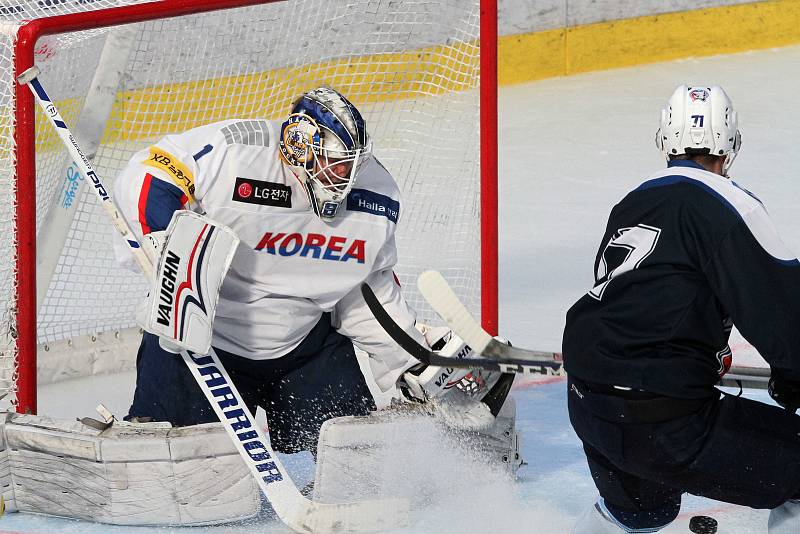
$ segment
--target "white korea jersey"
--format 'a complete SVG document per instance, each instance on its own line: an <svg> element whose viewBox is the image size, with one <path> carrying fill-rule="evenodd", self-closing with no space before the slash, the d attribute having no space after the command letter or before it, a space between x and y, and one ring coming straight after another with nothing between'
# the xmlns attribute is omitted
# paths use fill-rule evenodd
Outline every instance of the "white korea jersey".
<svg viewBox="0 0 800 534"><path fill-rule="evenodd" d="M399 189L391 175L373 156L363 162L351 192L332 222L323 222L313 212L301 181L281 162L277 148L280 123L251 120L227 120L166 137L154 145L135 154L114 184L114 199L138 236L165 229L177 209L193 209L235 230L241 241L220 292L212 343L217 348L254 360L277 358L290 352L303 340L325 312L333 312L336 329L369 354L373 374L381 390L387 391L413 360L380 328L360 294L360 283L368 282L394 319L419 341L425 342L414 326L415 314L404 301L392 270L396 262L395 230L400 211ZM128 249L119 239L116 248L119 261L133 265Z"/></svg>

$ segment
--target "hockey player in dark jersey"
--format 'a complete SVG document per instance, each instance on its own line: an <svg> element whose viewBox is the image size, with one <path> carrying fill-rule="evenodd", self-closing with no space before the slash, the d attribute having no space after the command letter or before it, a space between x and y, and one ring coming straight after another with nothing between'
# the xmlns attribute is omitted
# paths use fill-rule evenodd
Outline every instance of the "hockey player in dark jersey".
<svg viewBox="0 0 800 534"><path fill-rule="evenodd" d="M651 176L613 207L595 262L595 285L568 311L563 341L570 420L583 445L600 498L576 523L574 534L656 532L677 518L683 492L755 508L770 509L769 534L800 533L800 490L800 418L793 413L800 403L800 263L781 241L761 201L726 176L741 144L736 114L726 93L719 87L692 87L678 86L663 112L655 141L667 159L667 168ZM770 395L785 409L722 393L714 386L731 365L728 337L733 324L771 365Z"/></svg>

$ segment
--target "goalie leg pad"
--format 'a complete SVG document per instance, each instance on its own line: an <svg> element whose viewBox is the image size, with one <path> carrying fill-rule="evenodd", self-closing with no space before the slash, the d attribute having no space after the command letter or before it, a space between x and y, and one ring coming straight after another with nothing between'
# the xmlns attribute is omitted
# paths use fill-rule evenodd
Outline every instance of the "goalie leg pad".
<svg viewBox="0 0 800 534"><path fill-rule="evenodd" d="M332 503L362 500L368 498L395 497L406 498L414 505L423 505L436 493L451 495L454 483L469 484L472 476L476 485L494 477L511 478L521 464L518 436L515 427L515 404L510 398L497 417L495 425L483 432L455 431L435 418L429 405L408 403L365 416L334 418L323 423L318 445L314 495L316 501Z"/></svg>
<svg viewBox="0 0 800 534"><path fill-rule="evenodd" d="M29 415L4 414L5 420L0 420L0 481L7 510L26 512L120 525L205 525L242 520L256 515L260 507L260 493L253 479L221 425L217 423L172 429L168 423L116 423L102 433L79 422Z"/></svg>

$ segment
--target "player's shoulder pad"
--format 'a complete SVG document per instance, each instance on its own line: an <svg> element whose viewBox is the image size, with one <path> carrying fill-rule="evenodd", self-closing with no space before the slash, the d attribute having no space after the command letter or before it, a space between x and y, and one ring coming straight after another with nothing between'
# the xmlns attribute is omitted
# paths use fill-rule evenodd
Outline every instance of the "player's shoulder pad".
<svg viewBox="0 0 800 534"><path fill-rule="evenodd" d="M265 147L276 146L278 139L279 125L271 121L264 119L232 119L218 123L218 134L227 146L240 145L259 147Z"/></svg>
<svg viewBox="0 0 800 534"><path fill-rule="evenodd" d="M745 214L755 209L763 208L761 201L754 195L731 180L727 178L711 172L699 169L684 167L675 167L662 170L648 177L635 191L639 191L679 184L686 184L694 186L708 194L712 198L730 210L739 218L743 218Z"/></svg>
<svg viewBox="0 0 800 534"><path fill-rule="evenodd" d="M345 206L348 211L368 213L380 217L385 217L388 221L397 224L400 214L400 191L393 177L376 158L371 157L360 171L353 188L348 195Z"/></svg>
<svg viewBox="0 0 800 534"><path fill-rule="evenodd" d="M703 170L683 167L665 169L653 175L634 191L640 191L652 188L684 183L694 186L707 193L708 197L719 203L723 207L738 221L743 224L765 252L780 262L793 265L799 263L795 255L781 240L764 206L757 197L728 178Z"/></svg>

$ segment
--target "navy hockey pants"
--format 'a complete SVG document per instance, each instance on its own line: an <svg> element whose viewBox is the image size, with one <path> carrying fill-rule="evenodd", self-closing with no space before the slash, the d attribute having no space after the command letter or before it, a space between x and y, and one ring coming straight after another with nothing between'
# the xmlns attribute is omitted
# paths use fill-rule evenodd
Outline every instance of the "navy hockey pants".
<svg viewBox="0 0 800 534"><path fill-rule="evenodd" d="M583 444L593 479L606 506L616 519L630 528L643 529L661 527L678 516L682 492L754 508L771 509L790 499L800 498L800 417L774 406L726 394L711 397L691 413L656 422L626 422L621 412L636 413L632 406L643 401L592 391L591 387L573 379L569 381L568 404L571 423Z"/></svg>
<svg viewBox="0 0 800 534"><path fill-rule="evenodd" d="M320 428L325 420L344 415L365 415L377 408L359 367L351 341L332 328L330 314L323 314L321 319L299 346L283 357L267 360L252 360L219 350L215 352L253 414L259 405L266 411L271 445L277 451L289 453L305 450L315 452ZM155 421L168 421L177 427L218 421L217 417L180 355L169 353L160 347L156 336L145 333L137 357L137 378L133 402L126 419L148 417Z"/></svg>

